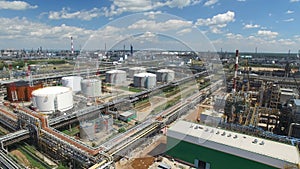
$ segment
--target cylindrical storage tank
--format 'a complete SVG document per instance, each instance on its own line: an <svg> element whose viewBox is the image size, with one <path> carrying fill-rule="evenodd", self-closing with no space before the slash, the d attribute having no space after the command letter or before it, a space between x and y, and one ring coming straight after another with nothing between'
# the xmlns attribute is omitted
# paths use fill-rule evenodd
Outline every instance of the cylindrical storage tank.
<svg viewBox="0 0 300 169"><path fill-rule="evenodd" d="M81 122L80 125L80 138L84 140L94 140L95 138L95 126L93 122Z"/></svg>
<svg viewBox="0 0 300 169"><path fill-rule="evenodd" d="M157 81L162 82L170 82L174 80L175 76L175 72L173 70L167 69L161 69L156 72L157 77Z"/></svg>
<svg viewBox="0 0 300 169"><path fill-rule="evenodd" d="M107 71L106 74L106 83L115 84L113 85L118 85L123 84L126 80L126 72L122 70L109 70L111 71Z"/></svg>
<svg viewBox="0 0 300 169"><path fill-rule="evenodd" d="M95 79L85 79L81 81L81 85L82 93L87 97L97 97L101 96L101 80Z"/></svg>
<svg viewBox="0 0 300 169"><path fill-rule="evenodd" d="M135 74L141 73L145 73L146 72L146 68L140 67L131 67L133 68L129 68L128 72L128 76L129 78L133 78Z"/></svg>
<svg viewBox="0 0 300 169"><path fill-rule="evenodd" d="M133 82L134 80L134 86L136 87L147 88L149 88L147 89L152 88L156 86L156 75L151 73L138 73L140 74L135 74L134 77Z"/></svg>
<svg viewBox="0 0 300 169"><path fill-rule="evenodd" d="M76 93L81 91L81 85L82 77L78 76L69 76L67 77L63 77L62 80L62 86L66 87L70 87L72 89L73 93Z"/></svg>
<svg viewBox="0 0 300 169"><path fill-rule="evenodd" d="M31 86L30 87L29 82L23 81L17 81L19 82L10 83L6 85L7 91L7 99L12 102L27 101L31 101L32 95L32 91L43 87L42 83L34 84Z"/></svg>
<svg viewBox="0 0 300 169"><path fill-rule="evenodd" d="M63 111L61 112L71 109L73 106L73 97L71 88L64 87L58 86L53 86L49 87L43 88L36 90L35 89L32 93L32 100L33 104L38 110L39 111L46 113L50 113L56 111Z"/></svg>

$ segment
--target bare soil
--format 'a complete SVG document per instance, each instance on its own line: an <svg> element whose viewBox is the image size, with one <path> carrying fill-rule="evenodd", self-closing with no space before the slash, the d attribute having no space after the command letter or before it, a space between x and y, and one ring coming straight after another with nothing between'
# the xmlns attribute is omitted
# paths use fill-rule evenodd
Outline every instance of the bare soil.
<svg viewBox="0 0 300 169"><path fill-rule="evenodd" d="M17 158L20 162L26 166L30 166L30 162L29 161L23 153L18 150L12 150L10 153Z"/></svg>

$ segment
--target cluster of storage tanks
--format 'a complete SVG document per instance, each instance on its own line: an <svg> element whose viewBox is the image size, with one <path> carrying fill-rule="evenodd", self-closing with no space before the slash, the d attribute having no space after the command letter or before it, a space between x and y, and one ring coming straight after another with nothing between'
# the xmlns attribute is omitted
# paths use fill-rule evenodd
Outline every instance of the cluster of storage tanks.
<svg viewBox="0 0 300 169"><path fill-rule="evenodd" d="M42 84L35 84L30 86L28 82L20 82L9 84L7 86L7 93L9 101L32 101L34 106L40 111L46 113L50 113L56 111L65 111L71 109L73 106L73 94L81 92L85 97L97 97L101 96L102 92L101 87L102 87L101 80L95 79L84 79L78 76L70 76L61 78L62 86L58 86L48 87L43 88ZM146 88L152 88L156 86L156 82L169 82L174 80L175 73L171 70L167 69L162 69L157 71L156 74L148 73L146 72L146 68L140 67L134 67L128 69L128 77L133 78L133 82L135 87ZM126 71L120 70L111 70L106 72L106 82L115 85L123 85L126 81L127 75Z"/></svg>
<svg viewBox="0 0 300 169"><path fill-rule="evenodd" d="M175 73L173 70L165 69L161 69L156 72L156 74L148 73L140 73L134 74L134 87L149 88L147 89L152 88L156 86L156 81L166 83L173 81L175 77Z"/></svg>
<svg viewBox="0 0 300 169"><path fill-rule="evenodd" d="M60 111L62 112L70 109L73 108L73 94L81 92L84 96L89 97L99 97L101 94L101 81L97 79L83 79L82 77L76 76L70 76L68 77L63 77L62 80L62 86L57 86L47 87L36 90L32 92L32 100L33 106L37 108L37 110L44 113L44 114L48 114L56 111Z"/></svg>

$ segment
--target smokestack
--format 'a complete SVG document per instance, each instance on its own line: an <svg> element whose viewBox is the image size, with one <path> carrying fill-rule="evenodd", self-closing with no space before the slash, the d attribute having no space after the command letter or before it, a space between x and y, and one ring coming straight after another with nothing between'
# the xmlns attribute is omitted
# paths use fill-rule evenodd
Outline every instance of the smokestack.
<svg viewBox="0 0 300 169"><path fill-rule="evenodd" d="M72 56L74 54L74 50L73 41L73 37L71 35L71 50Z"/></svg>
<svg viewBox="0 0 300 169"><path fill-rule="evenodd" d="M237 84L236 86L237 77L238 65L238 60L239 52L240 51L236 50L236 55L235 70L233 82L233 89L232 90L234 94L236 92L236 88Z"/></svg>
<svg viewBox="0 0 300 169"><path fill-rule="evenodd" d="M131 44L130 49L131 56L133 56L133 46Z"/></svg>

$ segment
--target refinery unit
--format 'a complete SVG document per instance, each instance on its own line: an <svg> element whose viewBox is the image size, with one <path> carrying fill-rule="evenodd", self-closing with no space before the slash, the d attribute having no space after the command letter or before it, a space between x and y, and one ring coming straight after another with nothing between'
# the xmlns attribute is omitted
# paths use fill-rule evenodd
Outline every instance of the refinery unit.
<svg viewBox="0 0 300 169"><path fill-rule="evenodd" d="M17 142L24 142L32 144L48 158L55 162L73 168L104 168L115 167L115 163L121 159L127 158L130 151L143 144L144 138L151 138L162 133L166 130L167 148L165 155L184 162L192 167L203 167L210 168L214 166L221 168L228 165L223 159L228 156L237 163L227 167L239 168L243 162L250 168L270 168L299 167L299 153L296 146L300 141L298 137L300 113L299 90L296 79L289 76L281 77L261 78L250 73L249 65L243 70L239 69L239 54L237 50L234 62L235 72L227 72L227 93L219 92L226 84L215 69L218 63L206 64L193 56L176 53L152 52L150 56L143 53L139 57L136 53L133 57L147 60L149 62L129 63L110 67L111 63L106 63L93 69L89 65L80 70L52 76L43 77L31 75L30 71L26 81L20 81L12 78L2 83L3 92L5 99L0 107L1 124L11 133L0 137L2 163L10 168L26 168L9 155ZM202 106L206 110L202 112L198 110L191 123L177 120L185 115L191 110ZM208 152L214 159L193 153L186 155L181 153L181 149L190 149ZM283 150L290 156L284 157L272 152L270 146L279 146L278 151ZM156 62L165 57L170 60L165 65L160 65ZM236 146L238 142L243 142L245 149ZM183 60L193 59L191 65ZM190 131L188 135L184 137L186 129ZM203 138L198 137L200 131ZM77 54L72 50L71 55ZM214 71L214 75L209 74Z"/></svg>

